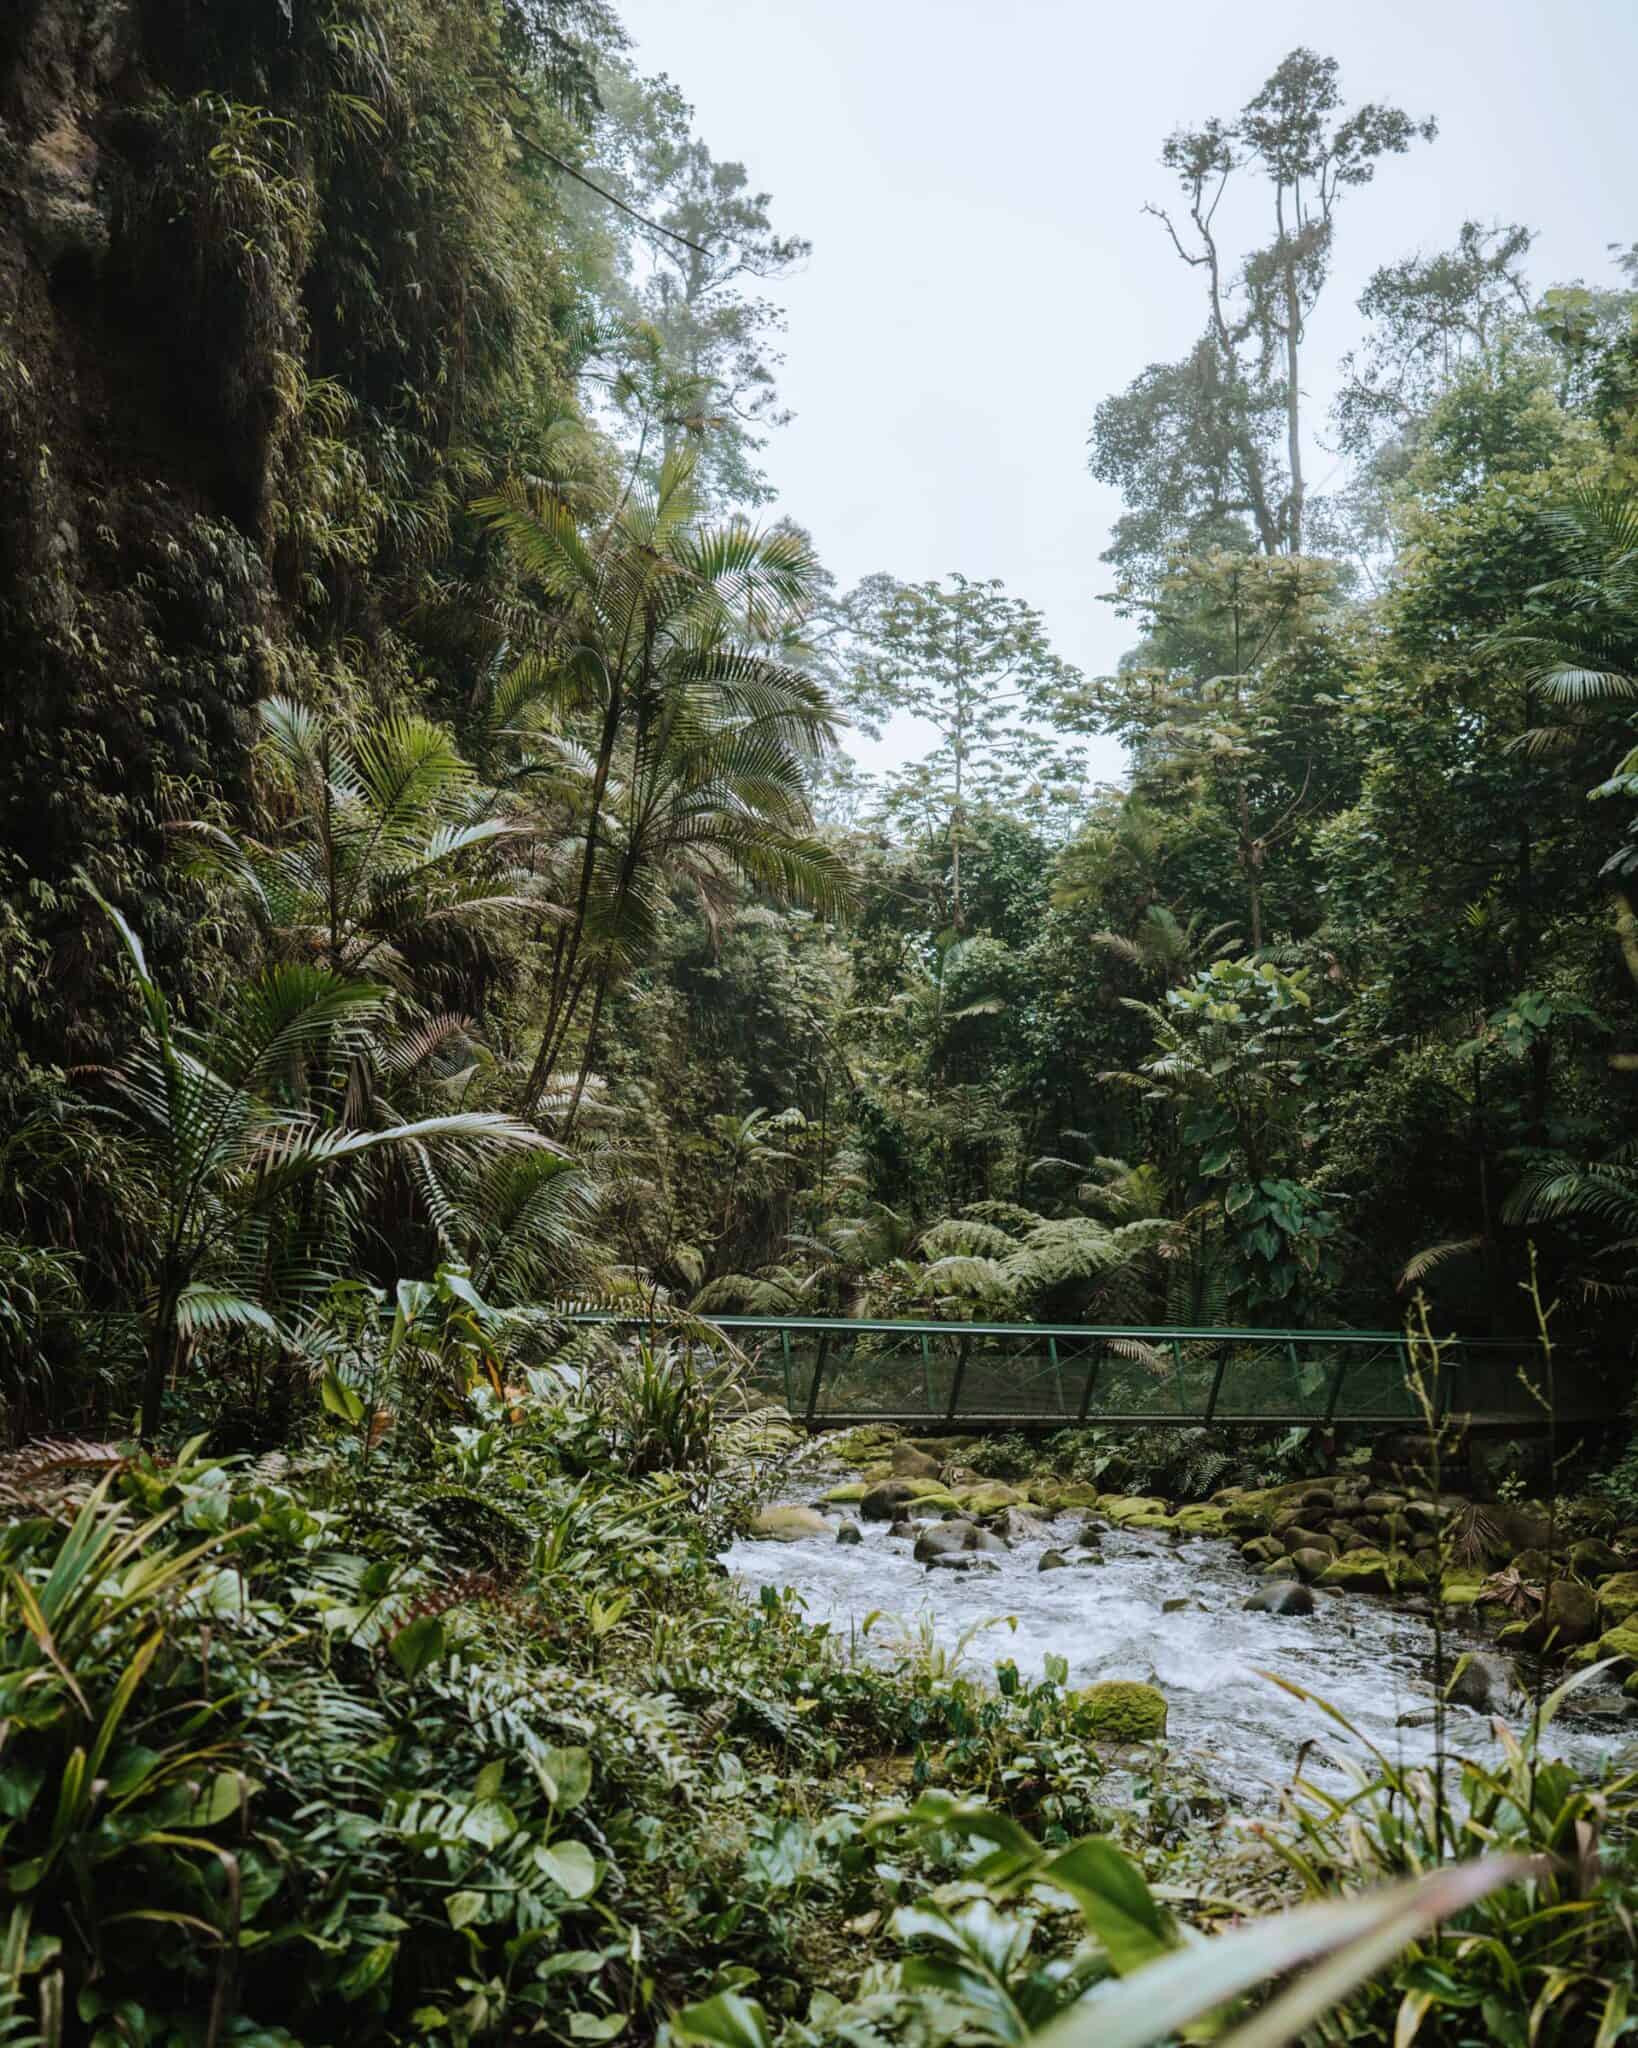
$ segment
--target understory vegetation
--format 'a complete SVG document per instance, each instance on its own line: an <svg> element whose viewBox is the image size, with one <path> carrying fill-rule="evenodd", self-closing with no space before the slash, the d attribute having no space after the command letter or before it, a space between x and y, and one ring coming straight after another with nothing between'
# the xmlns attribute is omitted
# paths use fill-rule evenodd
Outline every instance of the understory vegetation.
<svg viewBox="0 0 1638 2048"><path fill-rule="evenodd" d="M1157 231L1205 290L1198 336L1088 407L1088 466L1124 504L1104 562L1132 648L1111 675L1081 674L1031 604L982 572L839 585L761 466L785 415L775 285L811 254L743 166L709 148L677 83L647 76L605 0L32 0L0 19L0 1783L0 2042L666 2042L752 2048L1132 2043L1187 2038L1614 2043L1632 2033L1631 1790L1554 1762L1542 1712L1489 1764L1451 1762L1463 1796L1383 1756L1344 1801L1294 1783L1279 1822L1235 1815L1164 1752L1105 1744L1062 1658L1038 1677L907 1634L892 1657L735 1588L719 1556L810 1462L712 1316L1375 1331L1480 1339L1629 1384L1638 1253L1638 248L1593 282L1534 278L1528 225L1467 222L1450 250L1394 256L1371 274L1326 420L1309 335L1355 190L1436 139L1431 117L1347 101L1335 62L1299 48L1243 104L1163 143ZM1046 1447L1061 1482L1193 1502L1325 1471L1335 1447L1308 1432L1115 1434L1094 1424ZM1615 1517L1638 1518L1638 1455L1611 1439L1599 1485ZM976 1478L1039 1470L1041 1447L1002 1437L970 1452ZM872 777L845 750L892 725L926 750ZM1228 245L1221 192L1271 208L1265 239ZM1092 781L1089 741L1125 747L1120 785ZM1335 489L1304 476L1320 434L1342 451ZM571 1321L574 1304L626 1318L620 1341Z"/></svg>

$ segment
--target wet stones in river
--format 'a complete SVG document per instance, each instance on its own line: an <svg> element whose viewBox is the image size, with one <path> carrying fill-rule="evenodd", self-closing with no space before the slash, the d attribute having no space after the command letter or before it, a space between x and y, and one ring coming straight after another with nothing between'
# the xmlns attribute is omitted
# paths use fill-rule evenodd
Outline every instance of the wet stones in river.
<svg viewBox="0 0 1638 2048"><path fill-rule="evenodd" d="M793 1542L812 1537L831 1535L831 1525L823 1515L814 1509L796 1506L764 1507L752 1519L749 1532L753 1537L784 1542Z"/></svg>
<svg viewBox="0 0 1638 2048"><path fill-rule="evenodd" d="M936 1459L905 1441L894 1445L891 1457L892 1476L915 1479L937 1479L940 1475L940 1467Z"/></svg>
<svg viewBox="0 0 1638 2048"><path fill-rule="evenodd" d="M839 1545L859 1545L862 1541L862 1533L857 1524L845 1519L836 1531L836 1540Z"/></svg>
<svg viewBox="0 0 1638 2048"><path fill-rule="evenodd" d="M917 1536L913 1553L915 1560L929 1566L945 1564L952 1558L980 1553L1003 1553L1009 1548L1002 1538L966 1520L955 1520L927 1525Z"/></svg>
<svg viewBox="0 0 1638 2048"><path fill-rule="evenodd" d="M1463 1654L1446 1689L1446 1700L1486 1714L1501 1712L1514 1689L1512 1668L1504 1658L1481 1651Z"/></svg>
<svg viewBox="0 0 1638 2048"><path fill-rule="evenodd" d="M1048 1549L1041 1553L1037 1567L1038 1572L1065 1569L1069 1567L1069 1560L1060 1550Z"/></svg>
<svg viewBox="0 0 1638 2048"><path fill-rule="evenodd" d="M863 1519L889 1521L906 1519L918 1490L916 1481L899 1477L881 1481L868 1488L859 1503L859 1511Z"/></svg>
<svg viewBox="0 0 1638 2048"><path fill-rule="evenodd" d="M1083 1549L1101 1549L1103 1537L1102 1526L1089 1521L1083 1525L1075 1540L1076 1547Z"/></svg>
<svg viewBox="0 0 1638 2048"><path fill-rule="evenodd" d="M1307 1586L1292 1578L1274 1578L1263 1586L1243 1604L1246 1611L1267 1613L1279 1616L1305 1616L1314 1613L1314 1595Z"/></svg>
<svg viewBox="0 0 1638 2048"><path fill-rule="evenodd" d="M1290 1561L1295 1567L1300 1578L1306 1582L1316 1581L1333 1561L1333 1554L1330 1549L1302 1548L1291 1554Z"/></svg>

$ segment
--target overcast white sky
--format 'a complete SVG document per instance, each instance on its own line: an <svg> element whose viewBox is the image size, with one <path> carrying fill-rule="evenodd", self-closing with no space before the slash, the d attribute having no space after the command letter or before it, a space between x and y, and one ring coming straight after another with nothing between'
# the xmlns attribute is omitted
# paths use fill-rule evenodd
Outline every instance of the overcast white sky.
<svg viewBox="0 0 1638 2048"><path fill-rule="evenodd" d="M1358 331L1352 298L1377 264L1448 243L1466 215L1537 227L1535 281L1608 280L1607 242L1638 240L1638 0L1258 0L1234 7L1215 0L1011 0L618 0L643 70L669 72L697 108L699 130L717 156L740 159L772 198L775 225L815 243L806 271L774 289L790 316L782 390L797 414L766 451L782 509L805 523L843 584L879 568L901 577L997 576L1044 612L1060 652L1090 672L1110 668L1129 634L1098 597L1110 584L1100 557L1117 504L1085 471L1085 438L1095 405L1153 360L1179 355L1200 331L1196 284L1140 207L1173 196L1157 151L1172 126L1235 111L1290 48L1304 42L1339 59L1348 100L1385 99L1440 121L1439 139L1383 166L1374 185L1346 198L1335 278L1309 347L1316 412L1328 394L1330 366Z"/></svg>

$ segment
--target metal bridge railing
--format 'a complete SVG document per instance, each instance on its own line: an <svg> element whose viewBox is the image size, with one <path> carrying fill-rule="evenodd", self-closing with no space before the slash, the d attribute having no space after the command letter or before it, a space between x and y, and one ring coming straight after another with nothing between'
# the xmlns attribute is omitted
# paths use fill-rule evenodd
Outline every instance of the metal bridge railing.
<svg viewBox="0 0 1638 2048"><path fill-rule="evenodd" d="M1409 1383L1411 1345L1399 1332L1151 1328L870 1321L723 1315L712 1319L750 1359L753 1381L814 1429L878 1420L930 1427L969 1424L1051 1427L1079 1423L1157 1424L1264 1423L1273 1425L1413 1422L1421 1416ZM1420 1363L1438 1411L1526 1429L1544 1425L1539 1365L1528 1346L1452 1341L1433 1368L1424 1350ZM1564 1360L1557 1369L1556 1404L1559 1420L1583 1421L1619 1413L1627 1391L1587 1361ZM565 1320L641 1328L643 1317L571 1311Z"/></svg>

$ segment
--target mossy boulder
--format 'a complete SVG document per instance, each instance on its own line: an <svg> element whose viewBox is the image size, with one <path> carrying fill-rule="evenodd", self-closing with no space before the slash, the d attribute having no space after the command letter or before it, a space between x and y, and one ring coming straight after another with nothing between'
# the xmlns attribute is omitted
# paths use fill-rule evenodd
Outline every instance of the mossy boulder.
<svg viewBox="0 0 1638 2048"><path fill-rule="evenodd" d="M939 1461L906 1441L894 1445L889 1462L892 1474L901 1477L938 1480L940 1476Z"/></svg>
<svg viewBox="0 0 1638 2048"><path fill-rule="evenodd" d="M1100 1497L1099 1491L1095 1485L1083 1482L1054 1483L1054 1503L1061 1508L1089 1509L1097 1507Z"/></svg>
<svg viewBox="0 0 1638 2048"><path fill-rule="evenodd" d="M1089 1711L1090 1731L1096 1740L1126 1744L1160 1739L1165 1735L1168 1709L1165 1697L1155 1686L1140 1682L1111 1680L1096 1683L1080 1691L1079 1700Z"/></svg>
<svg viewBox="0 0 1638 2048"><path fill-rule="evenodd" d="M1577 1542L1570 1548L1569 1561L1576 1574L1586 1580L1595 1581L1620 1574L1622 1562L1620 1555L1607 1543L1596 1537L1589 1537Z"/></svg>
<svg viewBox="0 0 1638 2048"><path fill-rule="evenodd" d="M898 1430L890 1424L863 1424L827 1441L826 1450L837 1462L860 1469L885 1460L890 1456L892 1448L900 1439Z"/></svg>
<svg viewBox="0 0 1638 2048"><path fill-rule="evenodd" d="M1318 1579L1333 1560L1331 1550L1303 1549L1291 1554L1289 1560L1304 1581L1311 1582Z"/></svg>
<svg viewBox="0 0 1638 2048"><path fill-rule="evenodd" d="M1535 1649L1551 1648L1563 1652L1588 1641L1598 1634L1597 1606L1590 1590L1575 1580L1564 1578L1552 1583L1542 1610L1501 1632L1508 1639L1516 1637Z"/></svg>
<svg viewBox="0 0 1638 2048"><path fill-rule="evenodd" d="M1260 1564L1273 1562L1284 1554L1283 1546L1279 1539L1269 1536L1258 1536L1241 1545L1240 1553L1247 1561Z"/></svg>
<svg viewBox="0 0 1638 2048"><path fill-rule="evenodd" d="M1397 1593L1425 1590L1429 1583L1427 1575L1417 1564L1402 1556L1389 1557L1381 1551L1363 1550L1345 1554L1331 1561L1320 1575L1318 1583L1348 1591L1380 1593Z"/></svg>
<svg viewBox="0 0 1638 2048"><path fill-rule="evenodd" d="M845 1482L829 1490L822 1497L827 1503L838 1504L853 1504L862 1500L867 1489L867 1484L863 1481Z"/></svg>
<svg viewBox="0 0 1638 2048"><path fill-rule="evenodd" d="M1638 1626L1621 1625L1604 1633L1597 1641L1596 1652L1598 1659L1612 1658L1619 1659L1638 1667Z"/></svg>
<svg viewBox="0 0 1638 2048"><path fill-rule="evenodd" d="M1262 1567L1261 1576L1266 1579L1277 1580L1295 1580L1300 1578L1301 1574L1295 1559L1283 1555Z"/></svg>
<svg viewBox="0 0 1638 2048"><path fill-rule="evenodd" d="M1180 1524L1175 1516L1162 1512L1131 1515L1118 1525L1127 1530L1174 1534L1180 1533Z"/></svg>
<svg viewBox="0 0 1638 2048"><path fill-rule="evenodd" d="M761 1508L753 1517L750 1526L750 1535L765 1540L792 1542L814 1537L831 1537L833 1528L824 1515L813 1509L797 1506L777 1506Z"/></svg>
<svg viewBox="0 0 1638 2048"><path fill-rule="evenodd" d="M1175 1519L1179 1528L1189 1536L1220 1538L1229 1534L1226 1520L1222 1510L1207 1505L1195 1504L1179 1509Z"/></svg>
<svg viewBox="0 0 1638 2048"><path fill-rule="evenodd" d="M1285 1531L1282 1539L1286 1553L1292 1555L1304 1550L1325 1552L1328 1556L1334 1553L1337 1547L1332 1538L1316 1530L1300 1526L1296 1526Z"/></svg>
<svg viewBox="0 0 1638 2048"><path fill-rule="evenodd" d="M901 1478L891 1478L870 1484L858 1502L859 1512L864 1519L878 1521L902 1519L907 1516L912 1502L918 1498L918 1482Z"/></svg>
<svg viewBox="0 0 1638 2048"><path fill-rule="evenodd" d="M1473 1607L1478 1603L1484 1582L1484 1574L1480 1571L1454 1568L1441 1579L1439 1598L1444 1605L1452 1607Z"/></svg>
<svg viewBox="0 0 1638 2048"><path fill-rule="evenodd" d="M1024 1504L1026 1497L1021 1491L997 1481L992 1480L959 1489L954 1497L964 1511L974 1514L994 1513L1004 1508Z"/></svg>
<svg viewBox="0 0 1638 2048"><path fill-rule="evenodd" d="M1638 1613L1638 1572L1625 1572L1605 1578L1598 1585L1596 1597L1600 1614L1610 1624L1619 1625Z"/></svg>
<svg viewBox="0 0 1638 2048"><path fill-rule="evenodd" d="M1167 1502L1158 1498L1107 1494L1099 1497L1098 1507L1116 1526L1124 1526L1137 1516L1166 1516L1168 1511Z"/></svg>

